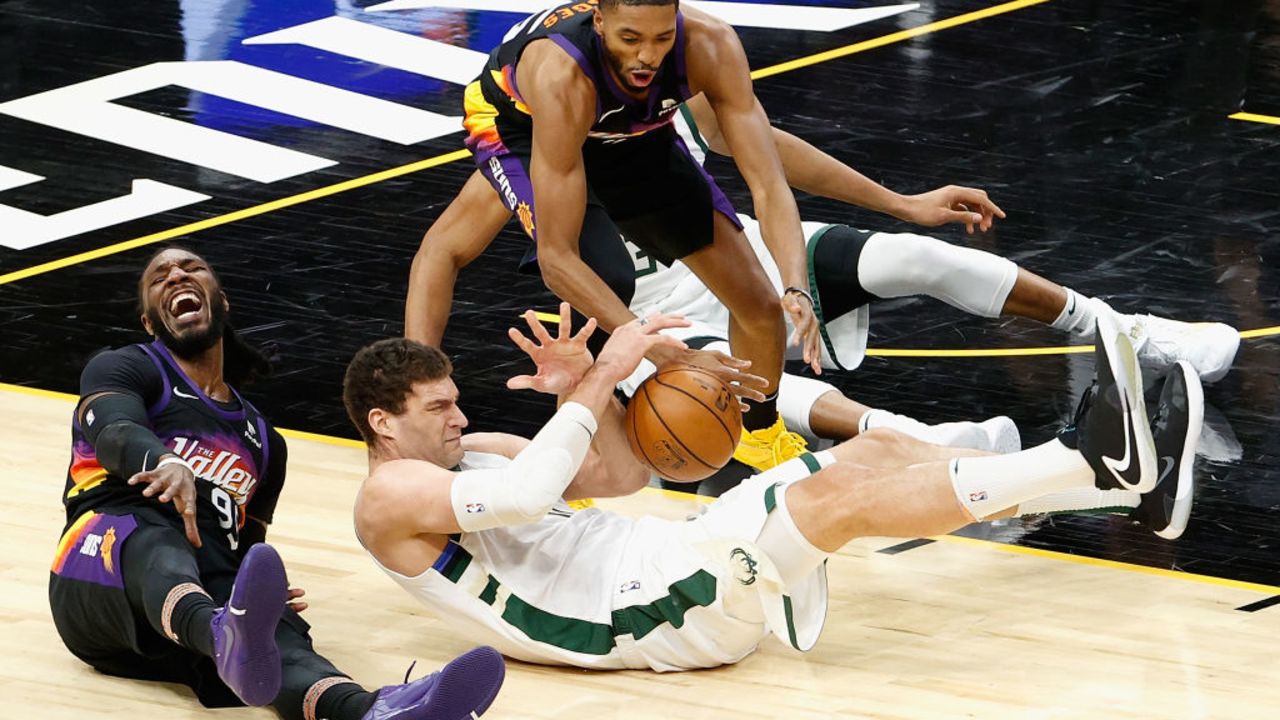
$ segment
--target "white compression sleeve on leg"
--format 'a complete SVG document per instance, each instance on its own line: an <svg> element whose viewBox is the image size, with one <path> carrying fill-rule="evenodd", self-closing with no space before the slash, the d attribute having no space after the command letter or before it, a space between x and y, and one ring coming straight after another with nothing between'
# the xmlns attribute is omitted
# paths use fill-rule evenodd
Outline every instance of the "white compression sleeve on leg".
<svg viewBox="0 0 1280 720"><path fill-rule="evenodd" d="M907 233L897 234L874 233L867 241L858 260L858 280L864 289L882 298L922 295L933 297L974 315L998 318L1017 279L1018 267L1010 260L978 250L953 245L931 237Z"/></svg>
<svg viewBox="0 0 1280 720"><path fill-rule="evenodd" d="M812 439L817 438L810 425L811 412L820 397L829 392L840 392L837 388L820 380L784 373L781 377L778 391L777 408L788 428Z"/></svg>
<svg viewBox="0 0 1280 720"><path fill-rule="evenodd" d="M537 521L554 505L574 478L586 455L597 428L597 422L591 411L581 404L570 402L564 404L519 454L505 468L466 470L455 475L451 489L451 503L460 528L467 532Z"/></svg>

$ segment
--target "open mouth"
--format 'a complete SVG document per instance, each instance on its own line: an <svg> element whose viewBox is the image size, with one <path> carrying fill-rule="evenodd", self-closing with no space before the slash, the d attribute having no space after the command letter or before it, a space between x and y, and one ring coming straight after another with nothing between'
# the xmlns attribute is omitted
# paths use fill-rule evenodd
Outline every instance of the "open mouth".
<svg viewBox="0 0 1280 720"><path fill-rule="evenodd" d="M629 75L632 85L638 87L647 87L652 81L655 75L655 71L645 70L631 70Z"/></svg>
<svg viewBox="0 0 1280 720"><path fill-rule="evenodd" d="M197 292L190 290L185 290L177 293L169 300L168 311L178 324L184 324L199 319L204 306L203 300Z"/></svg>

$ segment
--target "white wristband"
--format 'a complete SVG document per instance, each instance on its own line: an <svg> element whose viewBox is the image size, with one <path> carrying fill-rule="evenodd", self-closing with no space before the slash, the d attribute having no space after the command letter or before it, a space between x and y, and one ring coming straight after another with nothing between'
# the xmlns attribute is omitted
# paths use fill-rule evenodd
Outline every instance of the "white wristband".
<svg viewBox="0 0 1280 720"><path fill-rule="evenodd" d="M158 470L163 467L170 464L180 464L190 470L194 473L189 463L185 460L176 456L171 456L163 458L159 461L154 470Z"/></svg>

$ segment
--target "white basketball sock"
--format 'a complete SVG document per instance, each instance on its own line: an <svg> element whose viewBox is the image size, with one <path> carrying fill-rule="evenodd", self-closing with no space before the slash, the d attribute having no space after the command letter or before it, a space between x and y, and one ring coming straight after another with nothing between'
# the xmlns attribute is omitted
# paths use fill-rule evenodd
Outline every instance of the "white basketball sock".
<svg viewBox="0 0 1280 720"><path fill-rule="evenodd" d="M1070 288L1064 288L1067 294L1067 298L1061 313L1050 325L1056 329L1062 330L1078 337L1089 338L1094 334L1096 313L1103 308L1110 309L1107 305L1100 300L1080 295Z"/></svg>
<svg viewBox="0 0 1280 720"><path fill-rule="evenodd" d="M1127 508L1135 508L1140 504L1140 493L1120 490L1101 490L1094 487L1057 492L1021 503L1016 510L1016 515L1032 515L1050 513Z"/></svg>
<svg viewBox="0 0 1280 720"><path fill-rule="evenodd" d="M950 464L950 473L957 498L976 520L980 520L1006 509L1052 493L1093 486L1095 473L1080 453L1054 439L1037 447L1011 454L953 459Z"/></svg>

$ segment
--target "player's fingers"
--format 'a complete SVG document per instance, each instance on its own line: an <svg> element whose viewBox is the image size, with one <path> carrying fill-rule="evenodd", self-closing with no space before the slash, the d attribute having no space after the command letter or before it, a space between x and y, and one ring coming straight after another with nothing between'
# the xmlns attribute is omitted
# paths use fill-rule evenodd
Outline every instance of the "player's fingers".
<svg viewBox="0 0 1280 720"><path fill-rule="evenodd" d="M147 487L143 489L142 494L146 497L150 497L164 489L165 483L162 478L155 478L150 481Z"/></svg>
<svg viewBox="0 0 1280 720"><path fill-rule="evenodd" d="M513 390L529 389L534 387L535 380L534 376L526 375L521 375L510 378L507 382L507 388Z"/></svg>
<svg viewBox="0 0 1280 720"><path fill-rule="evenodd" d="M134 474L127 482L127 484L132 485L143 483L148 483L152 481L153 471L142 471Z"/></svg>
<svg viewBox="0 0 1280 720"><path fill-rule="evenodd" d="M682 350L688 350L687 345L682 341L671 336L659 334L648 336L648 348L662 346Z"/></svg>
<svg viewBox="0 0 1280 720"><path fill-rule="evenodd" d="M161 502L168 502L174 499L179 493L181 489L181 483L175 483L177 482L166 485L157 499Z"/></svg>
<svg viewBox="0 0 1280 720"><path fill-rule="evenodd" d="M292 600L301 597L305 596L306 593L304 589L300 588L289 588L288 593L288 599Z"/></svg>
<svg viewBox="0 0 1280 720"><path fill-rule="evenodd" d="M195 505L194 501L187 503L184 498L180 497L178 502L174 506L182 512L185 534L194 547L202 547L202 542L199 533L196 518Z"/></svg>
<svg viewBox="0 0 1280 720"><path fill-rule="evenodd" d="M295 612L300 613L304 611L309 607L308 603L304 602L291 602L287 605Z"/></svg>
<svg viewBox="0 0 1280 720"><path fill-rule="evenodd" d="M545 327L538 318L536 312L530 309L524 313L524 318L535 338L544 346L551 343L552 339Z"/></svg>
<svg viewBox="0 0 1280 720"><path fill-rule="evenodd" d="M535 344L515 328L508 328L508 335L515 345L527 354L533 355L537 348Z"/></svg>
<svg viewBox="0 0 1280 720"><path fill-rule="evenodd" d="M593 317L588 319L584 325L572 339L576 342L586 342L591 336L597 328L598 324L597 320Z"/></svg>
<svg viewBox="0 0 1280 720"><path fill-rule="evenodd" d="M720 364L737 369L744 369L750 367L752 363L750 360L741 359L720 351L705 351L710 353Z"/></svg>
<svg viewBox="0 0 1280 720"><path fill-rule="evenodd" d="M641 331L649 334L656 333L662 330L679 327L687 327L692 324L682 316L672 314L656 313L652 313L644 319L640 325Z"/></svg>
<svg viewBox="0 0 1280 720"><path fill-rule="evenodd" d="M559 319L557 337L563 340L571 337L571 331L572 319L570 307L567 302L561 301L559 308Z"/></svg>

